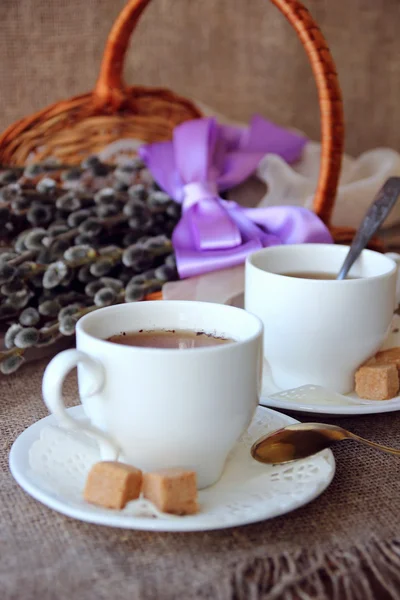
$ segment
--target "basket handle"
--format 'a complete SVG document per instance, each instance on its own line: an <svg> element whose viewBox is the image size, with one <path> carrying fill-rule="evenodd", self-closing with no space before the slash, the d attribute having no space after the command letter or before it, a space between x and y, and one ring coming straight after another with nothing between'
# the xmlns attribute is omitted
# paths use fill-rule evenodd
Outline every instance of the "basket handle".
<svg viewBox="0 0 400 600"><path fill-rule="evenodd" d="M126 87L123 81L123 72L125 56L127 51L131 35L135 29L141 15L150 1L151 0L129 0L115 21L109 34L103 56L98 79L94 91L94 100L98 106L103 106L110 105L114 108L120 108L126 103L127 97Z"/></svg>
<svg viewBox="0 0 400 600"><path fill-rule="evenodd" d="M270 0L283 14L295 30L304 47L311 64L318 92L321 124L321 159L318 183L314 198L313 210L326 224L330 224L340 174L344 142L344 126L342 98L334 61L324 38L317 25L307 9L297 0ZM122 76L124 60L130 38L142 13L151 0L129 0L114 24L109 35L104 53L99 76L94 93L96 102L102 106L110 104L115 108L121 108L127 100L127 92Z"/></svg>

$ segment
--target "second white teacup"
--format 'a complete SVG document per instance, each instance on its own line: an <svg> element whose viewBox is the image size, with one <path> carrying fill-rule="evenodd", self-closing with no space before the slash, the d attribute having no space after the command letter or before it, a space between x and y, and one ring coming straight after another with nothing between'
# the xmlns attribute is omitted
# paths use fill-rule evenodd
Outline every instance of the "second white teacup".
<svg viewBox="0 0 400 600"><path fill-rule="evenodd" d="M43 397L50 411L55 414L61 425L91 434L99 441L102 459L114 460L118 457L146 471L169 467L191 468L197 472L198 488L209 486L220 477L229 452L250 423L258 403L261 386L262 360L262 325L259 319L241 309L211 303L159 301L118 305L98 310L83 317L77 324L77 349L64 351L55 357L47 367L43 381ZM200 331L233 339L233 343L184 350L128 346L107 341L112 335L142 330L183 330ZM62 385L66 374L78 365L78 381L81 400L90 425L74 420L65 409L62 397Z"/></svg>
<svg viewBox="0 0 400 600"><path fill-rule="evenodd" d="M355 369L379 349L389 330L395 306L396 264L389 258L376 252L364 250L349 273L355 278L342 281L291 277L284 274L319 273L337 274L349 249L345 246L317 244L274 246L248 256L246 264L245 309L258 316L264 324L264 354L270 365L275 383L282 389L289 389L309 384L320 385L341 393L353 391Z"/></svg>

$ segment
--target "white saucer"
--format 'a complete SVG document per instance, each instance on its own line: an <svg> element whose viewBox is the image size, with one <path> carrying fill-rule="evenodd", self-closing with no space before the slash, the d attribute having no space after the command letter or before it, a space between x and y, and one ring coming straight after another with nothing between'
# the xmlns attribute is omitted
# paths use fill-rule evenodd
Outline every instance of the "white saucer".
<svg viewBox="0 0 400 600"><path fill-rule="evenodd" d="M400 410L400 396L386 401L371 401L359 399L355 393L344 396L330 391L320 387L311 385L283 391L274 384L268 364L265 360L263 371L263 383L260 404L264 406L291 411L322 415L360 415L384 413Z"/></svg>
<svg viewBox="0 0 400 600"><path fill-rule="evenodd" d="M386 413L400 410L400 396L384 401L373 401L361 399L354 393L346 395L337 394L316 386L306 386L292 390L282 391L274 384L268 362L264 361L262 394L260 401L262 405L290 411L327 415L360 415ZM382 349L400 346L400 315L394 314L391 329Z"/></svg>
<svg viewBox="0 0 400 600"><path fill-rule="evenodd" d="M131 502L121 511L98 508L83 501L82 493L86 477L91 466L101 458L95 443L85 435L63 430L58 427L54 416L49 416L37 422L24 431L13 444L10 454L10 469L17 482L27 493L47 506L70 517L83 521L122 528L159 531L196 531L218 529L242 525L269 519L286 513L306 504L322 493L331 482L335 472L335 463L332 451L326 450L313 457L296 462L291 465L273 466L260 464L251 458L250 446L260 436L296 421L290 417L265 408L259 407L247 432L233 450L221 479L217 484L199 492L200 512L195 516L177 517L156 514L140 500ZM68 409L75 418L85 419L82 406Z"/></svg>
<svg viewBox="0 0 400 600"><path fill-rule="evenodd" d="M342 395L311 385L291 390L282 390L275 385L268 362L264 360L263 380L260 404L264 406L288 411L311 414L343 416L350 415L360 415L386 413L400 410L400 396L384 401L373 401L361 399L354 393L346 395ZM400 316L394 313L390 332L382 348L400 347ZM243 308L244 303L243 292L230 299L228 304Z"/></svg>

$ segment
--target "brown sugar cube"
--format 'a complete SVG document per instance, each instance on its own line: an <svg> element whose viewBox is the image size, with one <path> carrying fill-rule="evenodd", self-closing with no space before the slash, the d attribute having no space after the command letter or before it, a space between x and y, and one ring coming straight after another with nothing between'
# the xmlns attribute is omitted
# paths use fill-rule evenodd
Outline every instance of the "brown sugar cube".
<svg viewBox="0 0 400 600"><path fill-rule="evenodd" d="M375 356L374 356L370 358L365 362L360 366L369 366L377 364L377 362Z"/></svg>
<svg viewBox="0 0 400 600"><path fill-rule="evenodd" d="M142 480L142 472L138 469L134 467L123 463L111 461L103 461L95 464L90 471L86 483L84 493L84 498L87 502L108 508L121 509L130 501L138 498L141 492Z"/></svg>
<svg viewBox="0 0 400 600"><path fill-rule="evenodd" d="M375 360L375 364L394 364L400 371L400 347L395 347L385 350L381 351L376 354L374 358Z"/></svg>
<svg viewBox="0 0 400 600"><path fill-rule="evenodd" d="M162 469L156 472L144 473L143 478L143 496L152 502L160 511L180 515L186 515L198 513L196 472L175 468L168 469Z"/></svg>
<svg viewBox="0 0 400 600"><path fill-rule="evenodd" d="M363 366L356 372L355 379L355 390L360 398L375 400L387 400L396 396L399 390L399 377L397 367L393 364L386 364L380 365L372 364L374 365Z"/></svg>

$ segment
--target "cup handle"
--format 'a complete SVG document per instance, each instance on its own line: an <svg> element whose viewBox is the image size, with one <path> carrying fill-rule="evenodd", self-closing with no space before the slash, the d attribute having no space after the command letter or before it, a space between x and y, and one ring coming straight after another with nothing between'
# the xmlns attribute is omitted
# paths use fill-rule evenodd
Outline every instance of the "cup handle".
<svg viewBox="0 0 400 600"><path fill-rule="evenodd" d="M100 390L104 383L104 370L102 364L85 353L75 349L70 349L62 352L55 356L48 365L43 376L42 388L43 398L45 403L49 410L56 418L61 426L67 429L78 430L87 434L96 439L99 444L102 460L117 460L120 450L110 437L105 433L99 429L93 426L84 424L69 415L64 404L62 392L62 388L64 380L68 373L80 363L84 365L89 371L93 381L91 388L84 395L89 396Z"/></svg>

